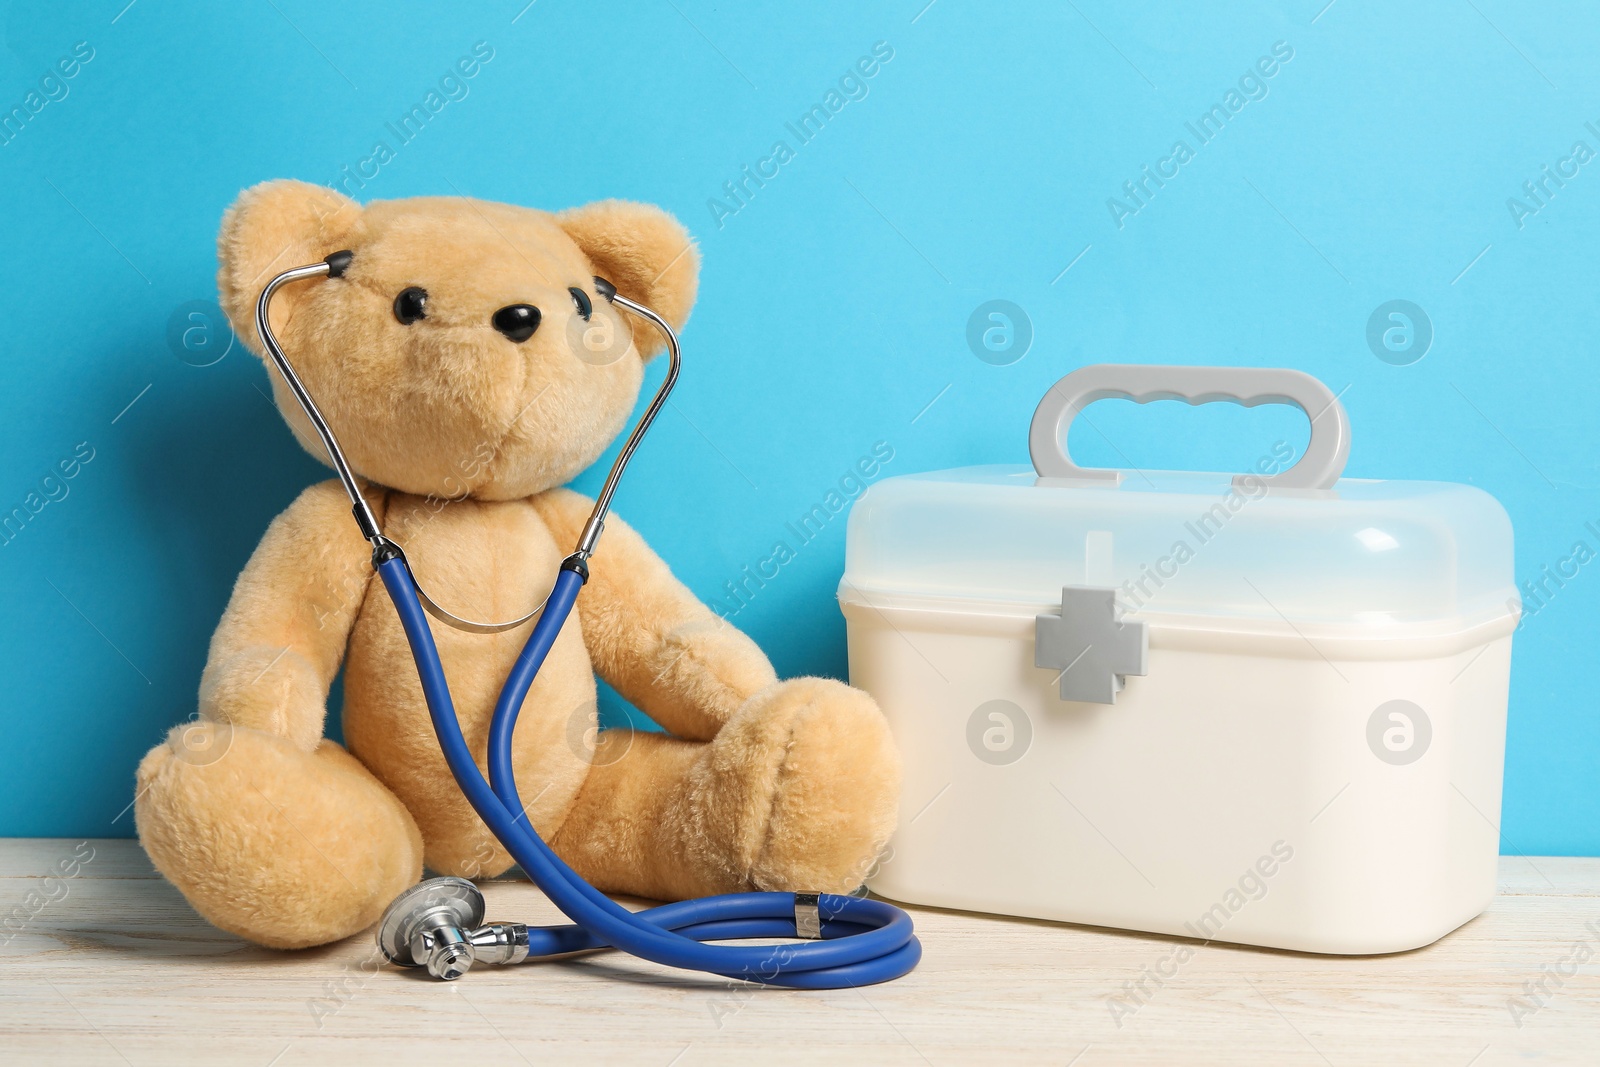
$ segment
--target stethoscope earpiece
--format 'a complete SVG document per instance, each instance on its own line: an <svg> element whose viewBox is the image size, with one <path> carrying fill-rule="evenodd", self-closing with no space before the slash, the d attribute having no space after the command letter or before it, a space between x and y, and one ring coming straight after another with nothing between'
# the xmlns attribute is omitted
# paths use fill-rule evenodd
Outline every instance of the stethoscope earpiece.
<svg viewBox="0 0 1600 1067"><path fill-rule="evenodd" d="M353 251L346 249L329 254L324 260L328 265L328 276L335 278L342 277L353 259Z"/></svg>

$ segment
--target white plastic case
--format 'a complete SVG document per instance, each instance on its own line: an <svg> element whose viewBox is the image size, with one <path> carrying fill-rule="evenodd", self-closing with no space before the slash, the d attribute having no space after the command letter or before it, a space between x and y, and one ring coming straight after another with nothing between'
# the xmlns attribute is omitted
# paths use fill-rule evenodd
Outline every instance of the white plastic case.
<svg viewBox="0 0 1600 1067"><path fill-rule="evenodd" d="M1094 365L1061 379L1039 407L1030 438L1034 468L982 467L884 479L867 491L851 513L840 599L848 625L851 680L878 699L895 734L906 767L898 831L869 888L900 901L1316 952L1360 954L1405 950L1430 943L1480 913L1494 895L1511 638L1518 616L1509 517L1484 491L1450 483L1338 480L1350 443L1345 410L1320 382L1296 371ZM1299 464L1246 475L1081 470L1064 455L1065 428L1084 405L1106 397L1296 403L1312 418L1312 440Z"/></svg>

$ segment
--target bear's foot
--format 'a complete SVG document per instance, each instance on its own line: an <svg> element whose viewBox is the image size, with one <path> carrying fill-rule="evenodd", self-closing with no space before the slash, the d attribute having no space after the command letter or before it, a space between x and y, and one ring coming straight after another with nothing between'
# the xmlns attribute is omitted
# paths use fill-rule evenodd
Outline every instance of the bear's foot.
<svg viewBox="0 0 1600 1067"><path fill-rule="evenodd" d="M900 780L900 763L883 716L869 696L830 679L804 678L769 685L752 696L710 742L692 742L656 734L614 730L603 732L591 769L577 802L552 844L572 866L601 889L667 900L745 890L804 890L843 893L857 888L869 874L894 827Z"/></svg>
<svg viewBox="0 0 1600 1067"><path fill-rule="evenodd" d="M159 871L179 889L202 916L220 928L271 948L293 949L337 941L373 925L394 896L420 879L423 853L420 835L408 811L369 771L333 741L324 740L310 753L283 738L250 728L202 721L181 725L145 757L138 770L136 812L139 839Z"/></svg>

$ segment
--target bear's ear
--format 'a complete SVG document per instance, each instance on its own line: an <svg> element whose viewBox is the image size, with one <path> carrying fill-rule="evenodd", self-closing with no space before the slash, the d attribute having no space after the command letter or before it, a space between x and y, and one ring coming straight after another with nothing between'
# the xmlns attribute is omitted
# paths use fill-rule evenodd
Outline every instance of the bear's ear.
<svg viewBox="0 0 1600 1067"><path fill-rule="evenodd" d="M254 322L255 305L262 289L278 272L315 262L346 247L360 221L361 209L354 201L329 188L295 180L276 180L257 185L243 192L224 215L218 239L218 288L221 305L238 336L260 354ZM273 302L273 324L276 329L287 319L294 301L305 288L299 285L280 289Z"/></svg>
<svg viewBox="0 0 1600 1067"><path fill-rule="evenodd" d="M556 216L558 223L589 259L596 275L612 283L620 294L654 309L677 330L683 329L695 300L699 268L699 253L686 229L668 213L652 205L610 199L565 211ZM635 347L646 360L662 351L666 344L655 326L624 312L622 316L633 330Z"/></svg>

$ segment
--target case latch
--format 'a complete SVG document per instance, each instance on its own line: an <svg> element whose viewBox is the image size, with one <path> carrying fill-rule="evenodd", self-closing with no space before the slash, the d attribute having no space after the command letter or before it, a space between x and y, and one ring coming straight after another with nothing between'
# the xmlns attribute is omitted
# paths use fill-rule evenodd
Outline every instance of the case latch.
<svg viewBox="0 0 1600 1067"><path fill-rule="evenodd" d="M1035 666L1061 671L1058 677L1061 700L1113 705L1127 675L1147 675L1148 654L1148 627L1143 621L1120 621L1115 589L1102 587L1063 586L1061 613L1036 616Z"/></svg>

